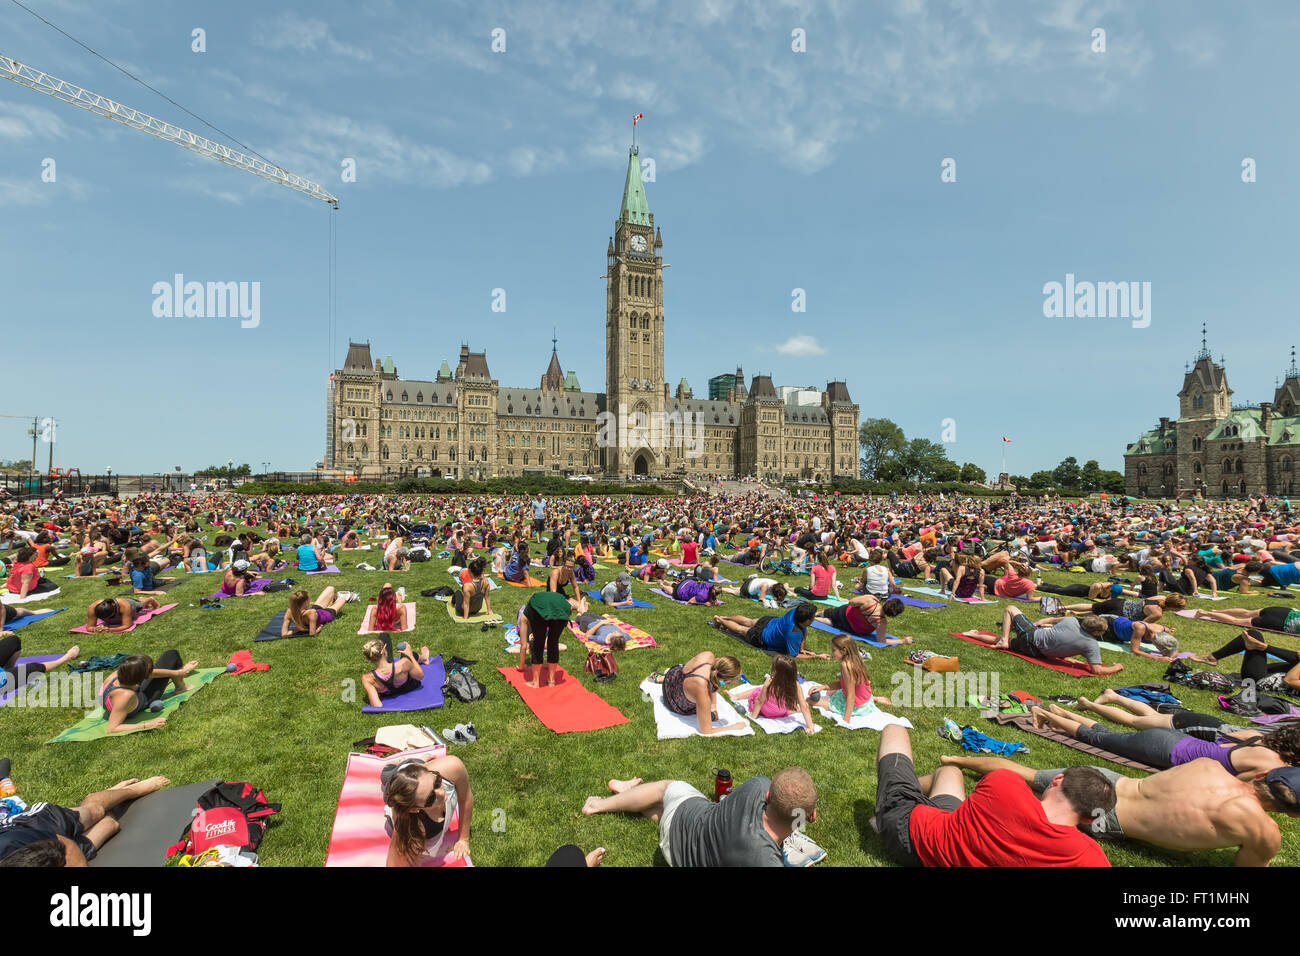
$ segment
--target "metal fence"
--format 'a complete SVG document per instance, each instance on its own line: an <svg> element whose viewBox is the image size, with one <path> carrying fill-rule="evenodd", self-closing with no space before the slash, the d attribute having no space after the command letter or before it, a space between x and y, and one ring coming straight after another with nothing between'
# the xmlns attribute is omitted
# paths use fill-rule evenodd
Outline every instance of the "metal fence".
<svg viewBox="0 0 1300 956"><path fill-rule="evenodd" d="M116 495L119 491L119 476L112 475L56 476L13 474L2 474L0 478L0 496L9 499L53 498L60 493L66 497L78 497L94 495Z"/></svg>

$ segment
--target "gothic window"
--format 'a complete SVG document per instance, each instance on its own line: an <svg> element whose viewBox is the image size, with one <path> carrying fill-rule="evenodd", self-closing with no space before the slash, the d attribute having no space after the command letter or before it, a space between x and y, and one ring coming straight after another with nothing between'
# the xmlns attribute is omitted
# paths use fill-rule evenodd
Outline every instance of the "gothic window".
<svg viewBox="0 0 1300 956"><path fill-rule="evenodd" d="M1235 465L1235 471L1239 474L1244 473L1244 468L1242 459L1237 459Z"/></svg>
<svg viewBox="0 0 1300 956"><path fill-rule="evenodd" d="M368 458L368 444L363 443L362 447L361 456L363 458Z"/></svg>
<svg viewBox="0 0 1300 956"><path fill-rule="evenodd" d="M348 443L346 447L346 453L348 457L354 457L354 448L352 443Z"/></svg>
<svg viewBox="0 0 1300 956"><path fill-rule="evenodd" d="M641 328L644 330L648 330L650 326L649 316L643 316L641 320ZM648 341L648 337L646 337L646 341Z"/></svg>
<svg viewBox="0 0 1300 956"><path fill-rule="evenodd" d="M1232 468L1232 462L1228 459L1224 459L1222 463L1222 471L1226 474L1231 472Z"/></svg>
<svg viewBox="0 0 1300 956"><path fill-rule="evenodd" d="M393 399L393 394L390 389L387 393L387 401L391 402Z"/></svg>
<svg viewBox="0 0 1300 956"><path fill-rule="evenodd" d="M1194 463L1194 473L1198 475L1202 473L1202 467L1200 461Z"/></svg>
<svg viewBox="0 0 1300 956"><path fill-rule="evenodd" d="M1192 451L1197 451L1201 450L1201 437L1194 437L1192 443L1193 447Z"/></svg>
<svg viewBox="0 0 1300 956"><path fill-rule="evenodd" d="M389 456L388 446L381 446L381 458L384 460L388 460Z"/></svg>
<svg viewBox="0 0 1300 956"><path fill-rule="evenodd" d="M423 459L423 451L422 446L417 446L416 453L416 459Z"/></svg>
<svg viewBox="0 0 1300 956"><path fill-rule="evenodd" d="M1289 457L1284 457L1281 462L1281 471L1288 472L1292 471L1292 459Z"/></svg>
<svg viewBox="0 0 1300 956"><path fill-rule="evenodd" d="M488 457L486 448L485 446L481 448L480 460L486 462Z"/></svg>
<svg viewBox="0 0 1300 956"><path fill-rule="evenodd" d="M438 459L438 452L436 447L431 448L431 454L430 461L436 463Z"/></svg>
<svg viewBox="0 0 1300 956"><path fill-rule="evenodd" d="M417 403L423 403L423 395L422 391L418 393L416 399Z"/></svg>
<svg viewBox="0 0 1300 956"><path fill-rule="evenodd" d="M630 327L635 329L637 324L637 320L635 315L630 316Z"/></svg>

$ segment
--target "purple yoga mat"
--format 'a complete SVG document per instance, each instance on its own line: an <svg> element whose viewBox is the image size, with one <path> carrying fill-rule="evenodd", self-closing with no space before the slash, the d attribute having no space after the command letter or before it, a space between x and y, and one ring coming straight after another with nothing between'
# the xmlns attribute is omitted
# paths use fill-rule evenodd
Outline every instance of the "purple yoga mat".
<svg viewBox="0 0 1300 956"><path fill-rule="evenodd" d="M1285 720L1290 720L1300 714L1300 710L1291 704L1292 713L1284 715L1261 715L1250 718L1253 723L1266 725Z"/></svg>
<svg viewBox="0 0 1300 956"><path fill-rule="evenodd" d="M269 578L256 578L249 586L244 596L254 595L264 589L273 580ZM208 599L219 599L227 597L233 597L236 595L228 595L220 591L208 596Z"/></svg>
<svg viewBox="0 0 1300 956"><path fill-rule="evenodd" d="M381 696L382 707L364 706L361 712L369 714L410 711L442 708L444 701L442 687L445 681L445 669L441 655L437 655L424 667L425 675L419 688L402 694Z"/></svg>
<svg viewBox="0 0 1300 956"><path fill-rule="evenodd" d="M35 663L48 663L57 659L62 655L54 654L44 655L24 656L19 658L17 662L18 667ZM18 690L16 688L0 695L0 706L5 706L16 697ZM10 680L14 680L11 674Z"/></svg>
<svg viewBox="0 0 1300 956"><path fill-rule="evenodd" d="M330 565L323 568L312 571L306 571L303 573L310 575L336 573L340 573L340 568L336 565ZM299 567L296 564L295 568Z"/></svg>

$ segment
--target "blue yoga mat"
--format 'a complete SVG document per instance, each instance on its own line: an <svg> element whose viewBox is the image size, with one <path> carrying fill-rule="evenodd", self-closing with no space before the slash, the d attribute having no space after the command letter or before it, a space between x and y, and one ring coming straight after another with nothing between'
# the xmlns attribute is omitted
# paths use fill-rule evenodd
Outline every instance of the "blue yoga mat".
<svg viewBox="0 0 1300 956"><path fill-rule="evenodd" d="M637 608L654 609L655 605L633 597L632 604L628 607ZM600 592L596 591L586 591L585 594L594 600L604 603L600 596Z"/></svg>
<svg viewBox="0 0 1300 956"><path fill-rule="evenodd" d="M395 695L385 695L380 698L383 706L377 708L369 705L363 707L361 712L369 714L436 709L440 708L444 705L443 685L446 679L445 668L441 655L437 655L424 667L425 675L419 688Z"/></svg>
<svg viewBox="0 0 1300 956"><path fill-rule="evenodd" d="M9 624L4 626L4 630L11 631L15 631L37 621L48 617L68 608L60 608L19 618Z"/></svg>
<svg viewBox="0 0 1300 956"><path fill-rule="evenodd" d="M814 620L810 626L816 629L827 632L834 635L845 634L849 634L855 641L879 648L898 646L885 643L872 638L855 635L835 628L829 624L821 621ZM894 638L893 634L885 636Z"/></svg>

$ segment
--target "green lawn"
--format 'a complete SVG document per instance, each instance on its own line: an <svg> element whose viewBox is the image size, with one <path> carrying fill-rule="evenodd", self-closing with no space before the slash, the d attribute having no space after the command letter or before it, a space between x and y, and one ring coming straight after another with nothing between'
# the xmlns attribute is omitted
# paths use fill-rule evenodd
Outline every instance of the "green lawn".
<svg viewBox="0 0 1300 956"><path fill-rule="evenodd" d="M88 743L43 744L80 718L80 711L7 709L0 755L12 755L20 795L67 805L124 777L166 774L177 784L212 777L253 781L284 807L262 845L261 862L273 866L319 866L323 861L350 745L389 723L427 723L435 729L472 719L484 739L452 751L467 763L476 799L471 853L478 865L539 865L561 843L608 847L607 865L652 866L657 851L654 827L643 819L608 815L585 819L578 811L586 795L603 793L609 777L681 778L710 793L713 768L728 767L737 781L797 764L809 770L819 789L819 815L809 832L836 865L889 865L870 825L875 787L873 760L880 735L828 726L821 734L657 741L651 711L636 685L647 673L668 668L704 648L740 657L751 680L762 678L769 659L704 626L712 611L660 601L656 610L625 610L624 617L655 635L660 647L620 654L621 673L615 683L591 686L630 718L629 724L593 733L556 735L542 726L494 668L508 665L502 629L452 624L438 601L417 597L422 588L450 583L446 561L435 560L393 577L420 606L415 641L447 656L455 654L481 662L473 669L490 691L484 702L407 715L369 716L341 698L344 682L362 676L358 604L316 638L252 644L253 635L287 602L285 594L226 600L224 610L199 610L198 599L219 587L219 574L189 576L163 600L181 607L125 636L69 636L67 629L83 622L87 603L110 592L102 580L65 580L49 569L64 591L47 604L71 609L21 630L25 654L57 652L79 639L83 656L121 651L157 653L172 647L204 666L220 665L238 648L252 648L255 660L271 663L270 671L220 678L178 711L163 729ZM1126 671L1117 678L1074 678L948 637L949 630L996 629L1003 602L996 606L953 606L940 610L909 609L891 624L891 633L916 637L918 646L961 657L962 671L996 671L1001 690L1092 696L1105 687L1161 679L1164 664L1123 654ZM925 773L955 747L935 733L945 716L1005 740L1014 738L970 709L892 709L911 719L919 772ZM377 561L381 552L343 552L344 574L306 577L288 570L315 593L329 584L375 596L387 573L355 570L357 561ZM1228 865L1231 853L1173 854L1130 844L1107 847L1115 865ZM1234 634L1224 625L1173 619L1184 650L1211 651ZM890 694L895 672L911 673L901 649L874 650L869 668L877 694ZM1029 735L1027 762L1037 767L1065 766L1083 758L1078 752ZM530 591L506 587L494 592L493 608L511 619ZM1280 865L1300 862L1295 840L1300 824L1286 819ZM1211 711L1218 705L1209 692L1174 689L1189 707ZM803 673L816 680L833 679L835 664L810 660ZM572 639L562 662L571 672L580 671L584 651ZM731 597L723 610L758 616L758 605ZM1196 607L1262 606L1271 600L1258 596ZM1057 573L1048 576L1061 582L1091 581L1095 576ZM812 630L811 649L827 651L828 635Z"/></svg>

